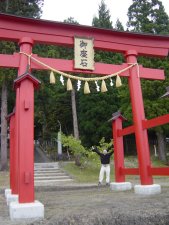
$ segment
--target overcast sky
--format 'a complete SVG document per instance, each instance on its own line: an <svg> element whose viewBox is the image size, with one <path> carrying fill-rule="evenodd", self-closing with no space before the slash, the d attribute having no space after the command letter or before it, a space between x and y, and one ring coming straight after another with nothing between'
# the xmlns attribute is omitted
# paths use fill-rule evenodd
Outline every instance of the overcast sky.
<svg viewBox="0 0 169 225"><path fill-rule="evenodd" d="M42 19L44 19L56 21L60 21L62 22L69 17L73 17L75 20L81 24L91 26L92 24L92 20L94 16L98 16L98 11L101 0L44 0L43 14ZM107 9L109 9L111 15L111 19L113 23L114 26L118 17L120 21L121 21L124 27L125 27L127 20L127 14L126 16L129 7L132 3L132 0L105 0L105 4L107 5ZM161 0L163 4L168 15L169 15L169 0Z"/></svg>

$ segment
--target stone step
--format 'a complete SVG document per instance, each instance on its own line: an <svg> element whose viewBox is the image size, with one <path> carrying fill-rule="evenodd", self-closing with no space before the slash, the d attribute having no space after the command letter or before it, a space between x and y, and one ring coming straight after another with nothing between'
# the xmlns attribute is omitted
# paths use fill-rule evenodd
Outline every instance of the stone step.
<svg viewBox="0 0 169 225"><path fill-rule="evenodd" d="M47 172L56 172L57 173L58 172L62 172L64 170L58 169L42 169L44 170L41 169L37 169L33 171L38 172L42 172L40 173Z"/></svg>
<svg viewBox="0 0 169 225"><path fill-rule="evenodd" d="M34 167L59 167L59 164L57 162L53 163L52 162L50 163L34 163Z"/></svg>
<svg viewBox="0 0 169 225"><path fill-rule="evenodd" d="M48 162L48 164L42 164L41 166L39 162L39 165L34 164L34 167L38 168L43 167L45 168L46 166L46 168L59 167L59 164L51 164L51 166Z"/></svg>
<svg viewBox="0 0 169 225"><path fill-rule="evenodd" d="M50 183L69 182L73 181L73 179L69 177L66 173L59 168L59 164L56 162L54 163L35 163L34 168L34 178L35 184L40 185L40 184L44 185L48 185Z"/></svg>
<svg viewBox="0 0 169 225"><path fill-rule="evenodd" d="M34 176L56 176L65 175L65 173L64 172L60 172L54 173L56 172L51 172L47 173L49 172L43 173L41 173L37 172L39 173L34 173Z"/></svg>
<svg viewBox="0 0 169 225"><path fill-rule="evenodd" d="M56 179L69 178L69 176L50 176L44 177L46 176L42 177L35 177L36 181L38 178L39 180L42 179Z"/></svg>
<svg viewBox="0 0 169 225"><path fill-rule="evenodd" d="M50 184L52 182L66 182L70 181L69 182L74 180L70 178L69 178L65 179L60 179L46 180L35 180L35 184L40 183L49 183L50 180Z"/></svg>

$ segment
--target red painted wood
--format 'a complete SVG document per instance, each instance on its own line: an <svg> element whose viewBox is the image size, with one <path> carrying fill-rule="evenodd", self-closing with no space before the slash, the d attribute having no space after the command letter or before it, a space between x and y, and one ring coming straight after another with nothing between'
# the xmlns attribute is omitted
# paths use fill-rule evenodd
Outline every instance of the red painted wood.
<svg viewBox="0 0 169 225"><path fill-rule="evenodd" d="M147 130L143 130L142 124L142 120L145 120L144 108L142 94L140 79L140 77L138 77L137 68L133 68L131 69L130 70L129 85L131 100L132 108L133 120L135 128L135 132L136 142L138 157L139 166L141 183L143 185L148 185L153 183L153 181L152 176L148 174L147 168L150 167L151 161L150 162L150 157L148 139ZM129 63L133 63L137 62L136 55L138 54L134 51L130 51L126 53L127 62Z"/></svg>
<svg viewBox="0 0 169 225"><path fill-rule="evenodd" d="M16 148L18 153L19 154L15 156L18 158L19 171L18 172L18 185L19 203L25 203L34 202L34 86L32 81L28 79L25 79L17 86L16 91ZM31 54L33 41L29 38L22 38L20 41L20 51L24 51L28 54ZM28 61L26 55L20 55L18 75L19 76L25 73L27 68ZM30 183L25 183L25 173L30 173ZM25 100L30 102L30 106L29 110L25 110L24 105Z"/></svg>
<svg viewBox="0 0 169 225"><path fill-rule="evenodd" d="M141 55L167 56L168 54L169 38L166 36L159 36L134 33L116 31L112 30L108 30L85 26L68 24L56 22L24 18L19 17L0 14L0 39L11 40L16 41L20 40L24 36L28 36L34 39L36 43L44 43L49 44L69 46L73 47L74 41L74 36L78 36L93 37L95 49L114 51L125 52L131 49L135 50Z"/></svg>
<svg viewBox="0 0 169 225"><path fill-rule="evenodd" d="M9 119L10 121L10 144L9 142L10 148L10 187L12 194L18 194L18 181L17 177L18 171L18 165L16 163L16 159L15 142L15 113L12 113Z"/></svg>
<svg viewBox="0 0 169 225"><path fill-rule="evenodd" d="M123 168L124 166L124 152L123 141L123 137L119 137L117 134L117 130L122 129L122 120L119 116L116 120L113 120L112 125L113 135L114 153L114 158L115 176L115 181L118 182L125 182L125 178L124 174L121 173L120 168Z"/></svg>
<svg viewBox="0 0 169 225"><path fill-rule="evenodd" d="M149 168L149 173L152 175L167 176L169 176L169 167L161 167L163 168L159 167L160 168L155 167L157 168Z"/></svg>
<svg viewBox="0 0 169 225"><path fill-rule="evenodd" d="M125 63L121 65L108 64L102 63L95 63L95 69L94 71L90 71L84 70L85 71L74 69L74 61L72 60L59 59L49 58L43 58L33 54L33 56L41 62L42 62L51 67L60 71L76 73L93 74L102 75L106 75L114 73L119 71L130 66L126 63ZM140 65L139 66L140 78L149 79L163 80L165 79L164 72L163 70L157 69L145 68ZM19 66L20 54L16 53L13 55L8 55L0 54L0 67L7 67L18 68ZM32 69L43 70L48 70L47 68L41 65L40 65L32 60L31 67ZM129 72L127 69L127 71L120 74L120 76L124 77L128 77L129 76Z"/></svg>
<svg viewBox="0 0 169 225"><path fill-rule="evenodd" d="M139 168L121 168L121 173L125 175L139 175Z"/></svg>
<svg viewBox="0 0 169 225"><path fill-rule="evenodd" d="M19 202L21 203L25 203L34 202L34 86L33 84L30 80L26 79L21 82L20 86L20 90L19 99L20 97L19 112L20 115L19 120ZM25 109L25 100L29 101L30 105L29 104L29 109Z"/></svg>
<svg viewBox="0 0 169 225"><path fill-rule="evenodd" d="M117 130L118 134L118 136L123 136L131 134L135 132L134 125L129 127L124 128L121 130Z"/></svg>
<svg viewBox="0 0 169 225"><path fill-rule="evenodd" d="M169 114L165 114L167 115L160 116L149 120L144 120L142 121L143 125L144 130L145 129L148 129L154 127L163 125L169 123Z"/></svg>

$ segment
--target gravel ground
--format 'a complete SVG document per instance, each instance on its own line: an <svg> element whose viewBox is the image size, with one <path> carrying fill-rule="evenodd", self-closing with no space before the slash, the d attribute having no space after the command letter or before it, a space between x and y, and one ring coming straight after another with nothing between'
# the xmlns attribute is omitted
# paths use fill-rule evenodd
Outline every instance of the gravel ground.
<svg viewBox="0 0 169 225"><path fill-rule="evenodd" d="M14 222L10 221L9 216L8 208L5 200L4 193L0 192L0 225L111 225L161 225L169 225L169 183L163 180L162 181L166 184L162 186L162 193L157 195L149 196L140 196L135 194L133 190L120 192L112 191L106 186L99 188L95 186L84 188L79 188L77 187L73 189L68 187L63 190L62 188L54 188L49 190L41 188L36 190L36 199L43 203L45 207L45 219L41 220L27 221L20 221Z"/></svg>

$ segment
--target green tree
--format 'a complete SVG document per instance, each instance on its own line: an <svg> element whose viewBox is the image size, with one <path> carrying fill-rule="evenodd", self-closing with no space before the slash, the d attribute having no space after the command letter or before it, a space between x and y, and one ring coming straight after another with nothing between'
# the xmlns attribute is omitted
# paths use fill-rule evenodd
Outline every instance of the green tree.
<svg viewBox="0 0 169 225"><path fill-rule="evenodd" d="M129 7L128 12L128 21L127 25L130 31L142 32L158 34L164 34L168 33L169 27L169 20L161 1L157 0L133 0L133 4Z"/></svg>
<svg viewBox="0 0 169 225"><path fill-rule="evenodd" d="M139 32L146 32L156 34L165 34L169 33L169 18L165 11L161 1L157 0L133 0L133 4L129 7L128 12L128 26L129 30ZM145 67L157 68L161 68L165 70L166 80L164 81L150 81L142 79L141 84L142 82L142 88L144 100L145 112L148 119L152 118L166 114L169 109L166 99L160 99L160 96L164 93L165 87L169 82L168 78L169 72L167 66L168 58L163 59L163 60L155 58L143 57L139 57L137 61ZM158 142L158 146L159 158L164 161L166 161L165 136L166 132L169 131L167 125L162 127L163 126L152 129L156 132ZM131 120L132 119L131 112L131 108L129 104L129 99L128 88L127 86L121 91L122 101L122 109L124 112L125 116Z"/></svg>
<svg viewBox="0 0 169 225"><path fill-rule="evenodd" d="M71 98L70 93L66 91L65 87L61 84L59 75L55 75L56 77L56 84L50 84L49 81L49 72L43 71L37 71L33 73L37 78L41 80L41 86L38 92L35 92L35 138L37 139L48 140L52 139L57 138L57 133L59 129L58 123L58 119L59 120L62 126L62 131L67 134L70 134L72 131L72 120L69 119L72 118L71 107Z"/></svg>
<svg viewBox="0 0 169 225"><path fill-rule="evenodd" d="M11 14L18 16L21 16L35 18L40 18L40 17L42 13L42 8L44 0L3 0L5 1L0 1L0 12Z"/></svg>
<svg viewBox="0 0 169 225"><path fill-rule="evenodd" d="M73 90L71 92L71 101L72 109L73 123L74 137L77 139L79 139L79 131L78 120L77 113L76 98L76 93L74 87ZM78 24L78 22L73 19L75 18L70 17L66 20L63 21L69 23L74 24ZM78 160L76 160L77 162L78 165Z"/></svg>
<svg viewBox="0 0 169 225"><path fill-rule="evenodd" d="M92 24L92 26L101 28L105 28L112 29L113 27L112 28L112 23L110 19L111 17L110 12L107 8L106 4L105 4L104 0L102 0L100 5L99 6L98 14L99 14L97 18L96 15L93 19Z"/></svg>
<svg viewBox="0 0 169 225"><path fill-rule="evenodd" d="M117 30L124 31L124 28L122 24L118 18L115 25L115 29Z"/></svg>
<svg viewBox="0 0 169 225"><path fill-rule="evenodd" d="M117 88L110 86L110 80L107 80L106 83L108 90L109 91L105 93L97 92L95 83L89 83L91 92L92 93L88 95L84 95L83 88L80 90L79 101L79 121L80 131L82 141L86 146L97 145L99 141L102 137L105 137L106 141L110 140L112 137L111 124L107 122L109 118L111 118L112 113L119 109L118 92ZM111 18L110 13L104 1L101 1L101 5L99 7L98 14L98 18L94 16L92 24L95 27L103 28L112 29L112 23L110 19ZM101 51L95 51L95 62L109 63L110 64L120 63L124 60L121 54L109 52ZM98 82L98 85L101 86L101 82ZM116 82L113 80L114 84Z"/></svg>
<svg viewBox="0 0 169 225"><path fill-rule="evenodd" d="M1 85L2 89L1 98L1 166L0 170L6 170L7 168L7 122L5 118L7 115L8 90L9 86L12 90L12 86L9 85L11 81L12 78L12 81L16 72L15 70L8 70L2 69L0 70L1 80ZM23 16L30 17L39 18L41 14L41 8L43 4L43 0L27 0L29 1L23 0L6 0L4 1L0 1L0 12L2 13L6 13L13 14L19 16ZM1 53L10 54L11 54L16 51L17 47L18 48L15 44L11 42L6 42L4 41L0 43L0 45Z"/></svg>

